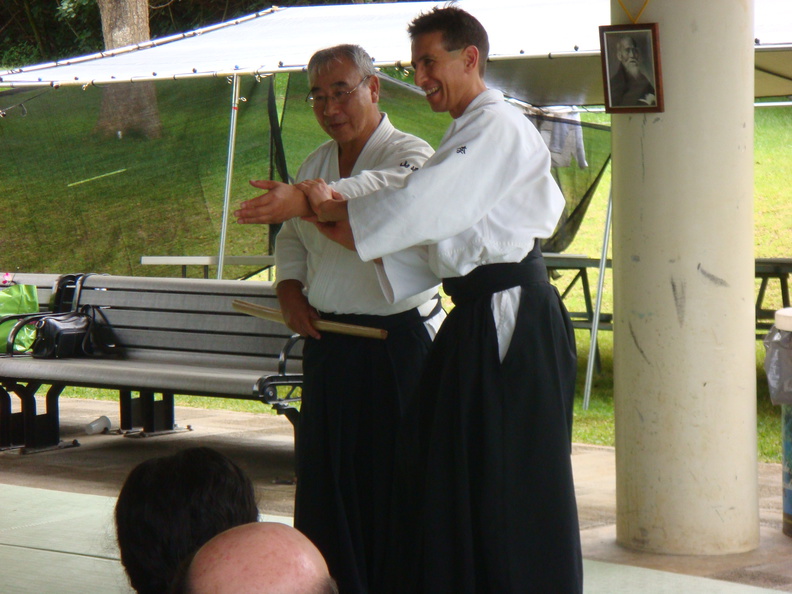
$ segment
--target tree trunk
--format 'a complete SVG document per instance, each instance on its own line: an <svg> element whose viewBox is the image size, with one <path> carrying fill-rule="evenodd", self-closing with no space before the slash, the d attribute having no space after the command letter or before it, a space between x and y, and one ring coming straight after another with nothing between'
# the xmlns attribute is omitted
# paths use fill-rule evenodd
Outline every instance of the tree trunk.
<svg viewBox="0 0 792 594"><path fill-rule="evenodd" d="M151 82L111 84L104 89L101 109L95 130L105 136L115 136L119 138L130 135L148 138L157 138L161 136L161 124L159 116L155 85ZM148 41L150 37L148 0L97 0L100 11L105 49L109 50Z"/></svg>
<svg viewBox="0 0 792 594"><path fill-rule="evenodd" d="M37 45L41 59L45 61L48 57L48 52L45 44L39 31L39 28L32 12L29 1L25 0L23 3L24 11Z"/></svg>

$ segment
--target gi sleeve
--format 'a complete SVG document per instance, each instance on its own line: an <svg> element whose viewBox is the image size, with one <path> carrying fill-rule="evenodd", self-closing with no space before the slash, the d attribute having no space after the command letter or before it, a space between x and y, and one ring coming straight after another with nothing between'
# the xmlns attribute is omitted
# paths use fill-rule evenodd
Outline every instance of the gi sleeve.
<svg viewBox="0 0 792 594"><path fill-rule="evenodd" d="M349 202L349 218L359 254L363 260L375 259L412 246L436 243L459 234L473 226L506 196L518 194L522 196L519 217L522 221L535 221L535 236L541 237L553 232L558 215L558 196L563 209L563 197L547 191L549 171L549 153L540 136L529 124L492 111L482 110L454 122L437 152L425 163L423 168L409 176L402 188L387 188ZM534 134L526 134L529 128Z"/></svg>
<svg viewBox="0 0 792 594"><path fill-rule="evenodd" d="M380 286L387 301L393 303L406 299L438 286L439 280L430 267L428 261L428 250L426 246L415 246L408 249L396 252L383 258L382 263L375 266Z"/></svg>
<svg viewBox="0 0 792 594"><path fill-rule="evenodd" d="M401 140L394 146L390 145L386 164L375 170L364 170L351 177L342 179L329 184L347 199L351 199L370 194L385 187L402 188L407 176L419 169L433 153L433 148L419 138Z"/></svg>
<svg viewBox="0 0 792 594"><path fill-rule="evenodd" d="M365 170L349 178L342 179L330 184L348 200L353 200L360 196L364 196L383 188L402 188L407 177L417 171L435 151L422 140L413 137L398 142L388 147L388 164L376 170ZM384 296L389 303L394 303L436 287L439 281L429 268L427 248L423 246L407 248L392 255L394 262L376 266L376 271ZM388 280L392 273L394 282Z"/></svg>
<svg viewBox="0 0 792 594"><path fill-rule="evenodd" d="M308 284L308 252L304 244L295 219L285 221L277 235L275 249L276 279L275 285L284 280L299 280L306 288Z"/></svg>

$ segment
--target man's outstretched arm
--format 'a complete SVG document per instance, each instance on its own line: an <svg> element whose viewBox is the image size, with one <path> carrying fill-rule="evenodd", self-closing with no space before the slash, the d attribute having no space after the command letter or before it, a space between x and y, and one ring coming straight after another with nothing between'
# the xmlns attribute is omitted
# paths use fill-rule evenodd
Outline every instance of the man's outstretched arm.
<svg viewBox="0 0 792 594"><path fill-rule="evenodd" d="M249 183L256 188L267 190L267 192L252 199L242 202L239 209L234 212L237 222L243 224L270 224L281 223L289 219L309 215L313 212L305 194L296 186L272 180L254 180Z"/></svg>

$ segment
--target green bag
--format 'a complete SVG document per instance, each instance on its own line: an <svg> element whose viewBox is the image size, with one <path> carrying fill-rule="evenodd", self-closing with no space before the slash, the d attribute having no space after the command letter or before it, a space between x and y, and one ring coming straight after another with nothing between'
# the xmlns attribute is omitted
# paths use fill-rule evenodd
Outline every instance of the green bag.
<svg viewBox="0 0 792 594"><path fill-rule="evenodd" d="M39 307L36 285L12 284L0 291L0 353L6 353L8 335L18 320L20 314L39 313ZM35 338L36 332L35 326L30 325L23 328L18 332L15 347L15 352L24 352L30 348ZM3 321L3 316L15 316L8 320Z"/></svg>

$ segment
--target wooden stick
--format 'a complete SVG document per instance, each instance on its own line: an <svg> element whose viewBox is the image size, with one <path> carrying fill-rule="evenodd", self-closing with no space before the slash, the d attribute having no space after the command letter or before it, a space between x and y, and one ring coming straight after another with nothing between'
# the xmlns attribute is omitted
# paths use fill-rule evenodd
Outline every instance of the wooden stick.
<svg viewBox="0 0 792 594"><path fill-rule="evenodd" d="M316 330L332 332L349 335L383 340L387 338L387 331L382 329L330 321L320 319L312 322ZM280 310L252 303L243 300L235 299L232 302L233 309L239 312L280 323L285 324L283 316Z"/></svg>

